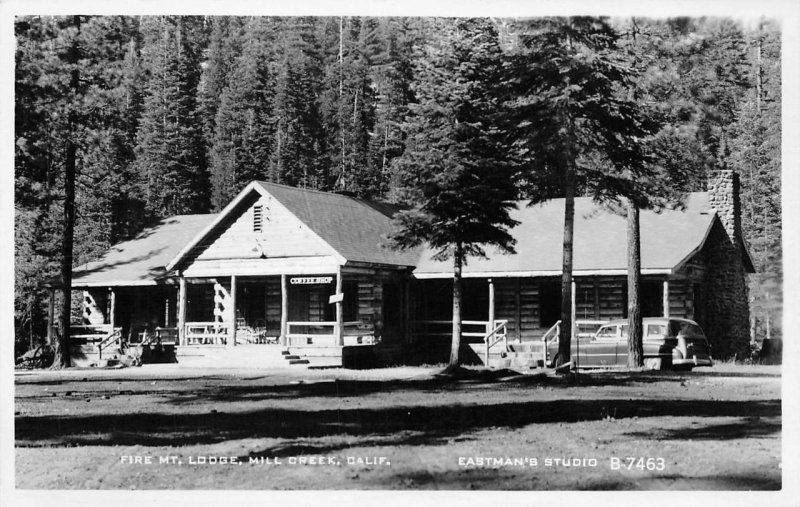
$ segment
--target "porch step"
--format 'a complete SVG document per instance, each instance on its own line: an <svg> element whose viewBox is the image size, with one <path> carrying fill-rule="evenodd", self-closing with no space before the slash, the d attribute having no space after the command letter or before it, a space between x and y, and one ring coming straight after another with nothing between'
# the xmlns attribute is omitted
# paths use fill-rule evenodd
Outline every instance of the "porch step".
<svg viewBox="0 0 800 507"><path fill-rule="evenodd" d="M176 355L179 365L193 367L231 367L284 368L288 366L283 349L280 345L262 344L244 344L233 347L201 345L195 346L178 346Z"/></svg>
<svg viewBox="0 0 800 507"><path fill-rule="evenodd" d="M289 359L288 362L290 365L303 364L308 364L311 362L307 359L304 359L296 358L294 359Z"/></svg>
<svg viewBox="0 0 800 507"><path fill-rule="evenodd" d="M540 354L525 352L520 353L514 352L510 352L503 356L490 356L488 367L494 369L510 369L524 373L532 370L536 370L544 367L543 361Z"/></svg>

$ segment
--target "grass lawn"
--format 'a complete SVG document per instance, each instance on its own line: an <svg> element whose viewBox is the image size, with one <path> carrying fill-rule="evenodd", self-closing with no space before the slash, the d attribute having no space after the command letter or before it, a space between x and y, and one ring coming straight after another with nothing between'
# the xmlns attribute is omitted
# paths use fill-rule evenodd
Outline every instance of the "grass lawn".
<svg viewBox="0 0 800 507"><path fill-rule="evenodd" d="M773 490L781 488L781 415L780 366L723 366L689 372L598 372L579 375L579 385L561 379L511 376L477 371L455 378L439 378L437 368L409 367L359 371L291 369L192 369L169 365L148 365L132 369L17 372L15 397L16 487L26 489L449 489L530 490L595 489L736 489Z"/></svg>

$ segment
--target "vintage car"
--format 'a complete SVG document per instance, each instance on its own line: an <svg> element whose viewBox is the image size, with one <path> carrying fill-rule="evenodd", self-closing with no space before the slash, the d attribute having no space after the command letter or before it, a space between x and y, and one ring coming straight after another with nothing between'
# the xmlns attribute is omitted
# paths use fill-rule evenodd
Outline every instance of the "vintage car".
<svg viewBox="0 0 800 507"><path fill-rule="evenodd" d="M643 318L643 346L645 367L652 369L690 369L696 366L713 366L709 344L702 330L697 323L691 320L679 318ZM610 367L623 367L627 365L628 347L628 320L614 320L601 325L595 334L588 338L580 338L571 343L571 355L573 363L579 368ZM545 342L548 366L555 366L558 352L558 339Z"/></svg>

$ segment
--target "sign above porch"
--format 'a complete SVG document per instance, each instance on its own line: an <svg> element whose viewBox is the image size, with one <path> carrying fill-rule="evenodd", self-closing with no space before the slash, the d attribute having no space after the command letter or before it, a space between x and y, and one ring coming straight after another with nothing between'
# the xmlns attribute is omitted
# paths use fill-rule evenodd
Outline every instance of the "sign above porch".
<svg viewBox="0 0 800 507"><path fill-rule="evenodd" d="M294 277L290 278L289 282L293 285L310 284L327 284L333 281L333 276L318 276L316 277Z"/></svg>

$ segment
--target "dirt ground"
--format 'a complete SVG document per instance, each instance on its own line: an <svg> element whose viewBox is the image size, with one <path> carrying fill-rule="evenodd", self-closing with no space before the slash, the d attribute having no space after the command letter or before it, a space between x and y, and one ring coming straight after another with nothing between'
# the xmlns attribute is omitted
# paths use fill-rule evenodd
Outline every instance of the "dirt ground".
<svg viewBox="0 0 800 507"><path fill-rule="evenodd" d="M258 489L631 490L776 490L781 488L781 367L722 365L688 372L587 372L572 380L472 371L453 379L436 375L440 368L409 367L359 371L325 370L188 369L172 365L150 365L129 369L15 372L16 487L23 489Z"/></svg>

